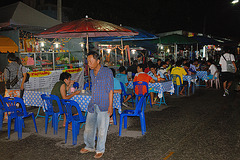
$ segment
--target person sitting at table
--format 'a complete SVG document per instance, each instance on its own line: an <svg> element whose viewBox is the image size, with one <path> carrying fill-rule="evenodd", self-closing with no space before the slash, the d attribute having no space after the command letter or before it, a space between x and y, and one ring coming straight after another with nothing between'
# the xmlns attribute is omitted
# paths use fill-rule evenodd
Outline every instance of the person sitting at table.
<svg viewBox="0 0 240 160"><path fill-rule="evenodd" d="M138 73L135 75L133 82L139 81L143 81L149 83L149 82L154 83L155 83L155 80L150 76L144 72L143 73L144 67L144 65L143 64L139 64L137 68ZM157 103L153 101L154 96L153 92L150 93L151 99L152 104L156 104ZM142 91L144 95L147 91L147 89L143 88L143 91ZM136 94L138 94L138 88L136 88L135 91Z"/></svg>
<svg viewBox="0 0 240 160"><path fill-rule="evenodd" d="M190 63L189 72L190 70L192 74L196 74L196 70L197 72L196 67L193 62L193 61L188 62Z"/></svg>
<svg viewBox="0 0 240 160"><path fill-rule="evenodd" d="M74 92L71 94L67 95L67 92L72 85L73 85L74 81L71 80L71 74L67 72L64 72L60 74L60 76L59 81L55 84L51 92L52 95L54 95L58 96L60 100L63 99L70 99L74 96L80 93L80 91L79 90ZM59 106L58 106L56 101L53 101L53 108L54 112L59 112ZM77 113L77 109L73 107L72 113L75 114ZM64 118L63 125L65 127L66 118L64 114ZM71 125L70 124L69 129L71 129Z"/></svg>
<svg viewBox="0 0 240 160"><path fill-rule="evenodd" d="M132 65L127 68L127 72L133 72L131 73L135 74L137 73L137 69L138 61L136 60L134 60L132 64Z"/></svg>
<svg viewBox="0 0 240 160"><path fill-rule="evenodd" d="M177 61L176 63L176 67L172 69L171 74L175 74L180 76L180 78L179 82L176 83L179 85L181 80L181 83L182 81L183 87L179 94L182 95L183 95L183 92L188 83L187 81L183 81L183 75L187 75L187 73L184 68L181 67L181 61Z"/></svg>
<svg viewBox="0 0 240 160"><path fill-rule="evenodd" d="M151 76L155 81L158 81L158 77L157 79L158 75L160 75L160 80L165 80L164 75L163 76L162 72L158 72L158 74L156 70L156 65L155 64L151 64L153 65L149 66L150 70L147 74Z"/></svg>
<svg viewBox="0 0 240 160"><path fill-rule="evenodd" d="M170 60L171 59L168 59L165 61L166 65L166 72L170 71L170 70L172 66Z"/></svg>
<svg viewBox="0 0 240 160"><path fill-rule="evenodd" d="M194 75L196 73L194 72L190 69L190 63L188 62L184 64L183 63L183 67L187 73L187 75Z"/></svg>
<svg viewBox="0 0 240 160"><path fill-rule="evenodd" d="M210 71L210 73L207 77L208 80L206 82L206 87L209 88L210 88L210 80L215 78L216 77L218 76L214 73L216 73L218 71L216 66L212 63L212 60L208 60L207 63L208 66L210 66L208 70L209 73Z"/></svg>
<svg viewBox="0 0 240 160"><path fill-rule="evenodd" d="M126 97L128 98L123 97L124 99L122 104L125 106L127 106L126 102L133 96L133 90L129 88L127 88L127 87L129 83L128 84L128 79L126 74L126 70L124 66L122 66L119 68L119 72L121 72L116 75L116 79L117 79L122 83L123 83L126 93L127 94L132 94L127 96L129 97Z"/></svg>
<svg viewBox="0 0 240 160"><path fill-rule="evenodd" d="M200 65L198 59L195 59L193 63L193 64L196 68L196 71L200 71Z"/></svg>
<svg viewBox="0 0 240 160"><path fill-rule="evenodd" d="M167 76L168 79L167 69L167 65L166 62L162 62L161 65L160 69L157 71L157 75L161 74L160 75L162 74Z"/></svg>
<svg viewBox="0 0 240 160"><path fill-rule="evenodd" d="M117 93L121 94L122 92L120 82L119 80L115 78L115 74L116 74L115 70L112 68L110 68L113 74L114 79L113 77L114 83L114 92L112 93ZM110 122L108 123L113 124L113 116L110 117Z"/></svg>
<svg viewBox="0 0 240 160"><path fill-rule="evenodd" d="M156 71L156 66L157 65L153 64L149 66L150 70L148 73L148 75L152 77L157 83L158 79L158 75ZM150 100L154 103L151 104L155 104L155 102L153 100L154 95L155 91L154 88L149 88L150 95L152 99ZM160 71L159 75L160 73L160 79L158 80L163 81L165 80L164 76Z"/></svg>

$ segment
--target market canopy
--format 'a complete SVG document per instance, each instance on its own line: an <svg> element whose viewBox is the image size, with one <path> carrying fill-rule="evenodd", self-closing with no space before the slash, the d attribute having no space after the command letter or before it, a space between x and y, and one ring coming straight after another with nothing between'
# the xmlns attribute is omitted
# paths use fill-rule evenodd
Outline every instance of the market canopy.
<svg viewBox="0 0 240 160"><path fill-rule="evenodd" d="M61 24L55 26L46 30L46 31L39 33L41 34L36 35L37 37L50 38L69 38L90 37L99 37L120 36L130 36L137 35L138 33L117 25L107 22L86 17L79 20L77 20Z"/></svg>
<svg viewBox="0 0 240 160"><path fill-rule="evenodd" d="M194 40L198 41L196 42L202 45L217 45L224 44L219 41L217 41L212 38L204 36L195 36L190 38L193 40Z"/></svg>
<svg viewBox="0 0 240 160"><path fill-rule="evenodd" d="M61 22L42 13L21 2L19 2L6 6L0 8L0 28L7 27L19 27L22 29L27 29L24 31L33 30L42 30L56 25L61 23Z"/></svg>
<svg viewBox="0 0 240 160"><path fill-rule="evenodd" d="M159 37L159 41L158 39L157 43L164 44L170 44L168 45L173 44L193 44L198 42L194 39L184 36L176 34L172 34L174 35L162 36L164 37Z"/></svg>
<svg viewBox="0 0 240 160"><path fill-rule="evenodd" d="M158 37L153 34L147 32L147 31L140 29L136 29L128 26L124 26L124 28L125 28L138 33L138 35L130 36L124 36L118 37L120 36L116 37L118 36L110 37L95 37L89 38L89 42L98 42L105 41L103 42L108 41L121 41L122 38L124 41L128 41L143 40L151 40L158 39Z"/></svg>
<svg viewBox="0 0 240 160"><path fill-rule="evenodd" d="M3 36L0 35L0 52L5 53L10 52L8 53L13 53L18 52L18 47L15 42L11 39L7 37Z"/></svg>

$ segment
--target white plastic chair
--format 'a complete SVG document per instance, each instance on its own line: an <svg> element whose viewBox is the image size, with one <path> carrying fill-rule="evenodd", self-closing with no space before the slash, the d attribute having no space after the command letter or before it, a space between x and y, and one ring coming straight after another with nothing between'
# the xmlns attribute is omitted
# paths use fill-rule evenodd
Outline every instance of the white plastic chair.
<svg viewBox="0 0 240 160"><path fill-rule="evenodd" d="M220 82L219 77L219 73L220 72L216 71L213 76L213 79L210 80L211 84L211 88L213 85L213 81L215 83L216 87L216 89L220 89Z"/></svg>

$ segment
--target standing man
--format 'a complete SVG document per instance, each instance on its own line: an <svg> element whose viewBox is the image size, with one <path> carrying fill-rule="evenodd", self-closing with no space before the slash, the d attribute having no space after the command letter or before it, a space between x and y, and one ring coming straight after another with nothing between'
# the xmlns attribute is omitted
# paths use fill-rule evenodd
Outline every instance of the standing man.
<svg viewBox="0 0 240 160"><path fill-rule="evenodd" d="M101 158L105 150L105 145L107 134L109 123L109 119L113 112L113 98L114 84L112 71L108 68L104 67L100 64L100 57L98 53L94 52L90 52L87 57L88 65L91 70L90 73L92 84L92 98L90 102L88 107L88 111L86 123L84 134L84 142L86 146L80 150L80 153L85 153L92 152L96 151L94 158ZM97 139L97 145L95 150L95 140L96 132L98 132Z"/></svg>
<svg viewBox="0 0 240 160"><path fill-rule="evenodd" d="M225 53L220 57L220 59L219 63L221 67L222 77L223 86L224 92L223 96L229 95L229 89L231 85L233 80L234 80L234 74L236 73L237 69L235 62L235 59L233 54L230 54L230 49L229 47L225 47L224 49Z"/></svg>

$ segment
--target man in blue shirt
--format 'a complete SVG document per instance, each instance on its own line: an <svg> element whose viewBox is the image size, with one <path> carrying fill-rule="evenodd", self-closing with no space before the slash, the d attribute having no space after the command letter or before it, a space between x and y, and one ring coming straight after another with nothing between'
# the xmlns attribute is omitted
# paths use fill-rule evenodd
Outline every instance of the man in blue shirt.
<svg viewBox="0 0 240 160"><path fill-rule="evenodd" d="M85 153L92 152L96 151L94 158L101 158L105 150L105 145L107 134L109 123L109 119L113 112L113 98L114 84L112 71L108 68L104 67L100 64L100 57L98 53L94 52L90 52L87 57L88 65L91 70L90 73L92 84L92 97L88 107L88 112L87 116L85 129L84 134L84 142L86 146L80 150L80 153ZM95 149L95 138L97 129L98 130L98 134L96 150Z"/></svg>

